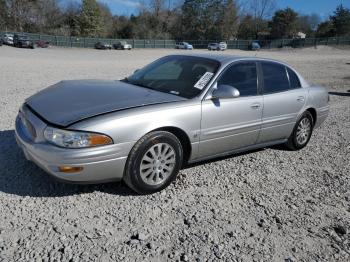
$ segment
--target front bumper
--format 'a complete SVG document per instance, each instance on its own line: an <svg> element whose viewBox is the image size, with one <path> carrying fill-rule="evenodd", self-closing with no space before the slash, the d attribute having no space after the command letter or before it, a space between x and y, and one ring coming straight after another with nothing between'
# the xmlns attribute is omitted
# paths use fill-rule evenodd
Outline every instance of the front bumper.
<svg viewBox="0 0 350 262"><path fill-rule="evenodd" d="M42 132L45 128L46 124L28 110L22 115L32 124L35 129L36 136L34 139L31 132L27 132L27 127L24 125L20 115L17 117L16 122L15 134L18 145L21 147L27 159L33 162L51 175L58 179L73 183L97 183L113 181L120 181L123 177L124 169L128 153L132 147L132 143L113 144L113 145L92 148L78 149L68 149L57 147L46 142L42 136ZM82 171L75 173L64 173L59 171L58 166L83 167Z"/></svg>

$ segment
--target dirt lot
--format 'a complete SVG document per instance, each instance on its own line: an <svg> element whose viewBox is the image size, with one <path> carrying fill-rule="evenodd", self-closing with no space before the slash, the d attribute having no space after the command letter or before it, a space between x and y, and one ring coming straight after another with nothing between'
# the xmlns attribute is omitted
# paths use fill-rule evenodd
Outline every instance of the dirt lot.
<svg viewBox="0 0 350 262"><path fill-rule="evenodd" d="M91 186L82 186L62 184L54 181L33 164L25 160L14 139L14 121L19 107L25 98L46 87L63 79L119 79L157 58L167 54L182 52L173 50L104 51L76 49L43 49L27 50L1 46L0 51L0 256L0 261L177 261L350 261L350 50L326 47L312 48L301 50L261 51L258 56L278 59L288 62L303 74L307 80L329 87L331 92L331 113L324 125L314 133L309 146L298 152L290 152L276 147L211 161L182 170L176 182L163 192L147 196L136 196L122 183ZM224 53L253 56L257 53L233 50Z"/></svg>

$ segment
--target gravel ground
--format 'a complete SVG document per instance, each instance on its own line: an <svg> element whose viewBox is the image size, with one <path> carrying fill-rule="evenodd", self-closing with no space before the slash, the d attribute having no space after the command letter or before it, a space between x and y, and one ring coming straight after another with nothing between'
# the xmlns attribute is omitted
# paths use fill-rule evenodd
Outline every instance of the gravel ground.
<svg viewBox="0 0 350 262"><path fill-rule="evenodd" d="M309 145L301 151L291 152L275 147L207 162L182 170L176 182L161 193L145 196L137 196L122 183L88 186L68 185L54 181L32 163L27 162L15 142L13 127L18 108L25 98L49 85L64 79L116 79L126 76L138 68L161 56L182 51L164 50L106 51L56 48L28 50L2 46L0 52L0 261L245 261L350 261L350 164L350 49L338 49L323 47L300 50L260 51L257 56L279 59L288 62L301 72L310 81L327 86L332 90L330 116L321 128L315 132ZM225 53L254 56L254 52L232 50Z"/></svg>

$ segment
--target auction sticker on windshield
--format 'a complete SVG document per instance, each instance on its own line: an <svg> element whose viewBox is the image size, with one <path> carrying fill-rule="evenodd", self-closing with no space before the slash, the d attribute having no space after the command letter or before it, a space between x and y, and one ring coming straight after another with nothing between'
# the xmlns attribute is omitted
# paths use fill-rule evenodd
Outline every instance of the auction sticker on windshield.
<svg viewBox="0 0 350 262"><path fill-rule="evenodd" d="M211 79L213 77L214 73L210 72L206 72L198 81L194 86L196 88L202 90L207 84Z"/></svg>

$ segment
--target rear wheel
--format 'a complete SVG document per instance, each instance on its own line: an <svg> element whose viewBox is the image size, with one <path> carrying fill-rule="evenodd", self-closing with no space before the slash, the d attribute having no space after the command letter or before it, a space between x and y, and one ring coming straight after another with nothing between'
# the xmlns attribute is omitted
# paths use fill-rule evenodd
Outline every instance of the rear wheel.
<svg viewBox="0 0 350 262"><path fill-rule="evenodd" d="M310 112L307 111L303 113L303 114L299 119L296 124L293 131L286 144L287 148L291 150L299 150L305 147L308 143L311 137L313 129L314 123L313 118Z"/></svg>
<svg viewBox="0 0 350 262"><path fill-rule="evenodd" d="M124 180L129 187L141 194L147 194L156 192L161 190L168 186L176 177L182 164L183 158L183 150L180 142L176 136L171 133L163 131L155 131L157 132L152 132L146 135L137 142L131 151L125 168Z"/></svg>

